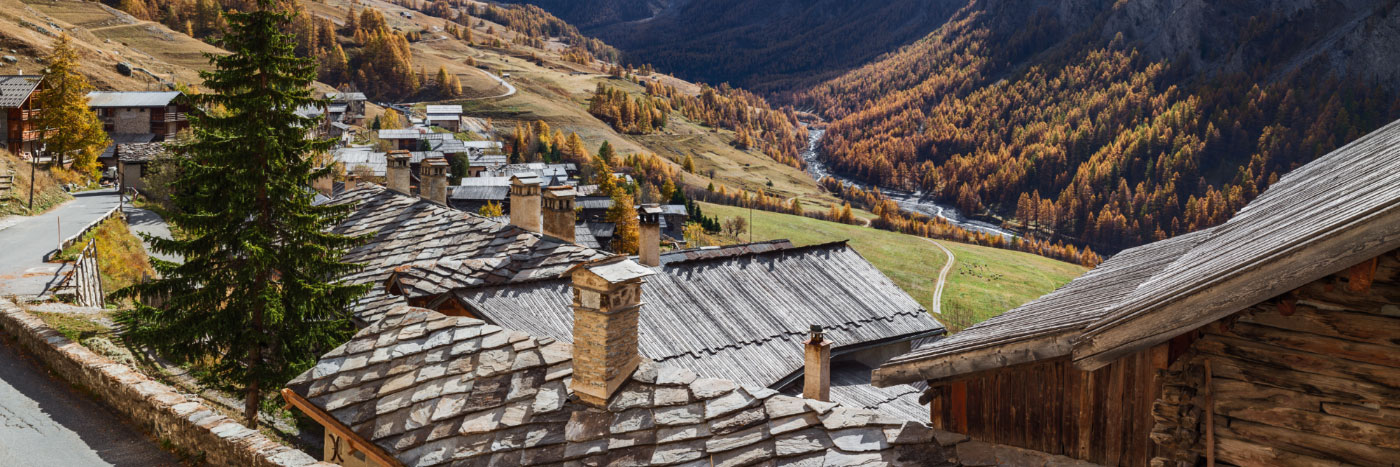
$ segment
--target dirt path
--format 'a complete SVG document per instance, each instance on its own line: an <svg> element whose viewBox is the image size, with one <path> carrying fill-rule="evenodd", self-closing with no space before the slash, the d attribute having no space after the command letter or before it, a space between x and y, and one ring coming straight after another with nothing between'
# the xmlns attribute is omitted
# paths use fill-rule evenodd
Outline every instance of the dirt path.
<svg viewBox="0 0 1400 467"><path fill-rule="evenodd" d="M935 285L932 300L933 313L941 314L941 296L945 287L947 274L949 273L955 261L955 257L953 253L938 241L928 238L924 239L934 244L947 255L947 260L940 272Z"/></svg>

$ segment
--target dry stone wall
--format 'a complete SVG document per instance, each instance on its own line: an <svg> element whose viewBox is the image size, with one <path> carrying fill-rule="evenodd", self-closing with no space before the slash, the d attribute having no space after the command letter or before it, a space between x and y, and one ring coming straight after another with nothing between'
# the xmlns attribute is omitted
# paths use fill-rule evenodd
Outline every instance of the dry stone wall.
<svg viewBox="0 0 1400 467"><path fill-rule="evenodd" d="M308 454L276 442L197 401L189 399L168 386L153 380L128 366L116 363L72 341L8 300L0 299L0 327L32 355L63 379L87 389L93 395L118 411L147 432L191 454L200 455L211 465L231 465L255 467L328 467L332 465L320 462Z"/></svg>

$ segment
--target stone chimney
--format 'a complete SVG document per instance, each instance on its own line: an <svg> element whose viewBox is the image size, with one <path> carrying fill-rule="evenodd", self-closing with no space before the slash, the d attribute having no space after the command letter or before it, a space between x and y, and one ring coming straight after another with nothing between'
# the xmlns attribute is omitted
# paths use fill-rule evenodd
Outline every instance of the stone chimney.
<svg viewBox="0 0 1400 467"><path fill-rule="evenodd" d="M346 175L346 179L344 183L344 188L343 190L347 192L359 188L359 176L355 174L351 173Z"/></svg>
<svg viewBox="0 0 1400 467"><path fill-rule="evenodd" d="M448 176L449 164L446 159L441 157L425 159L420 165L420 195L423 199L447 206Z"/></svg>
<svg viewBox="0 0 1400 467"><path fill-rule="evenodd" d="M516 226L532 232L541 233L541 181L534 173L512 176L510 191L510 223Z"/></svg>
<svg viewBox="0 0 1400 467"><path fill-rule="evenodd" d="M411 185L410 168L411 154L407 151L398 150L387 153L387 163L386 171L387 181L387 187L391 190L407 195L412 194L410 189Z"/></svg>
<svg viewBox="0 0 1400 467"><path fill-rule="evenodd" d="M612 394L628 379L639 364L641 358L638 348L638 317L642 306L641 295L642 278L654 272L622 256L614 256L577 265L566 271L572 277L574 321L573 336L572 389L581 402L596 407L605 407Z"/></svg>
<svg viewBox="0 0 1400 467"><path fill-rule="evenodd" d="M830 380L830 358L831 342L825 339L820 325L811 325L810 338L805 342L803 398L829 402Z"/></svg>
<svg viewBox="0 0 1400 467"><path fill-rule="evenodd" d="M576 193L572 186L552 186L543 192L543 233L571 243L575 241L575 227L576 223L575 202Z"/></svg>
<svg viewBox="0 0 1400 467"><path fill-rule="evenodd" d="M655 204L643 205L639 212L639 249L638 254L639 260L643 265L655 267L659 266L660 238L660 224L663 210Z"/></svg>

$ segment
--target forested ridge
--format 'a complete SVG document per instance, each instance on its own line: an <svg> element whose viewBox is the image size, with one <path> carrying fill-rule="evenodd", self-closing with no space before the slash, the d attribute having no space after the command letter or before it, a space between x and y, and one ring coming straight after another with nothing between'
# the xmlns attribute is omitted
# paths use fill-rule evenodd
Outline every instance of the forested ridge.
<svg viewBox="0 0 1400 467"><path fill-rule="evenodd" d="M967 212L1000 216L1018 227L1110 251L1219 224L1287 172L1400 116L1400 101L1393 89L1330 70L1332 60L1298 55L1306 46L1307 13L1288 17L1268 13L1251 17L1237 39L1236 69L1211 64L1210 50L1193 57L1151 58L1142 44L1108 28L1118 13L1111 4L1087 25L1069 24L1048 7L1028 8L1019 24L1003 11L988 12L986 2L974 2L926 39L843 76L793 96L798 105L817 108L831 121L822 146L823 156L834 169L883 186L924 191ZM1297 45L1279 45L1272 40L1287 31ZM1376 9L1376 17L1388 17L1394 4Z"/></svg>

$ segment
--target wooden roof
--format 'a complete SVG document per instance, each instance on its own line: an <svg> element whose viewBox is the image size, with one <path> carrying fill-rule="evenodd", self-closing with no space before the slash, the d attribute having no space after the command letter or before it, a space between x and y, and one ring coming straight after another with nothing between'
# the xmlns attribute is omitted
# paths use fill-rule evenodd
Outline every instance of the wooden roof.
<svg viewBox="0 0 1400 467"><path fill-rule="evenodd" d="M870 343L896 341L943 333L943 327L910 297L843 242L736 256L672 262L644 281L639 346L644 356L706 374L760 386L777 386L803 367L802 345L811 324L821 324L836 345L835 354ZM572 340L571 286L569 280L561 279L503 286L455 289L452 296L491 323L565 341Z"/></svg>
<svg viewBox="0 0 1400 467"><path fill-rule="evenodd" d="M1287 174L1225 223L1212 229L1205 240L1138 287L1103 318L1089 325L1074 346L1075 365L1089 370L1105 365L1118 357L1163 342L1175 336L1374 257L1400 246L1400 121L1392 123Z"/></svg>
<svg viewBox="0 0 1400 467"><path fill-rule="evenodd" d="M875 372L875 385L946 377L1069 354L1084 371L1099 368L1122 356L1142 350L1400 246L1400 122L1394 122L1287 174L1223 225L1129 250L1114 256L1093 271L1050 294L919 351L892 359Z"/></svg>
<svg viewBox="0 0 1400 467"><path fill-rule="evenodd" d="M1205 237L1205 233L1197 232L1126 250L1111 257L1092 270L1048 294L919 349L889 360L872 376L875 384L882 385L942 379L963 374L1070 355L1073 339L1088 324L1105 315L1113 305Z"/></svg>

